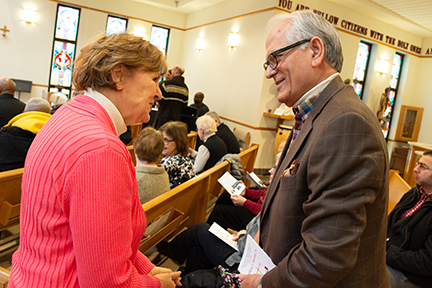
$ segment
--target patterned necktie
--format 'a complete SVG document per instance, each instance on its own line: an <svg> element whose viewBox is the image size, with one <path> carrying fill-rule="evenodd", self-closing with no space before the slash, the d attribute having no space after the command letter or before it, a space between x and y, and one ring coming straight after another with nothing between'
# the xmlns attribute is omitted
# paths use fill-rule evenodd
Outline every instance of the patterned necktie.
<svg viewBox="0 0 432 288"><path fill-rule="evenodd" d="M295 114L295 121L294 126L292 131L293 133L292 139L290 143L290 147L291 146L298 135L301 129L301 127L306 120L309 114L319 95L319 93L317 93L303 102L298 105L297 107L293 107L293 111Z"/></svg>

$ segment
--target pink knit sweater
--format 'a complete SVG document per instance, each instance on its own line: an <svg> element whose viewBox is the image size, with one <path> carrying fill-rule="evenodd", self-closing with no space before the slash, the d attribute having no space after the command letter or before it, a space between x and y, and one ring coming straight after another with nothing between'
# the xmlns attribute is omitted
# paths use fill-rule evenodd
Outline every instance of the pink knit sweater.
<svg viewBox="0 0 432 288"><path fill-rule="evenodd" d="M134 167L127 149L118 138L113 124L107 112L94 100L86 96L78 96L55 113L52 117L37 135L27 155L22 187L20 245L13 258L9 288L22 287L161 287L159 278L146 275L155 266L137 249L145 229L146 217L139 201Z"/></svg>

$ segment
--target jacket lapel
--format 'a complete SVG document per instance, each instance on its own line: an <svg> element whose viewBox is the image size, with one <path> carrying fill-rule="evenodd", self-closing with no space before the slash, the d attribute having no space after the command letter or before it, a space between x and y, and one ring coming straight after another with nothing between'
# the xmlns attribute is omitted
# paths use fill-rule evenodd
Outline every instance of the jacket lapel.
<svg viewBox="0 0 432 288"><path fill-rule="evenodd" d="M281 180L281 176L295 158L302 147L307 141L307 139L313 128L313 123L315 119L321 112L331 98L341 90L345 86L341 78L338 76L332 80L320 94L309 115L302 127L300 132L293 143L291 147L289 147L290 140L292 137L292 131L290 134L281 156L281 159L278 166L269 189L266 194L265 200L262 207L261 219L263 219L274 197L276 192L279 188L279 185Z"/></svg>

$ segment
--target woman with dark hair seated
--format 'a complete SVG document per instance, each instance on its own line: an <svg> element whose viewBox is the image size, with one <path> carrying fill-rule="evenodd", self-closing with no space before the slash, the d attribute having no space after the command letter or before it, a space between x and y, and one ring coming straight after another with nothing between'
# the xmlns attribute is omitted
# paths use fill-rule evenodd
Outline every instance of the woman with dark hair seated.
<svg viewBox="0 0 432 288"><path fill-rule="evenodd" d="M138 185L138 191L141 204L142 204L170 190L169 177L163 165L157 163L161 155L164 145L162 133L151 127L145 127L135 139L133 145L137 163L136 168L136 174Z"/></svg>
<svg viewBox="0 0 432 288"><path fill-rule="evenodd" d="M190 149L191 156L195 158L195 162L194 167L195 173L199 173L207 170L212 167L227 153L227 149L224 141L216 135L217 129L215 121L208 115L205 115L198 118L196 122L198 135L200 139L204 142L197 151Z"/></svg>
<svg viewBox="0 0 432 288"><path fill-rule="evenodd" d="M163 158L160 163L164 166L169 176L170 186L171 189L188 180L195 176L193 165L188 155L189 151L187 133L187 127L185 123L178 121L169 121L158 129L162 132L164 143L164 148L162 152Z"/></svg>

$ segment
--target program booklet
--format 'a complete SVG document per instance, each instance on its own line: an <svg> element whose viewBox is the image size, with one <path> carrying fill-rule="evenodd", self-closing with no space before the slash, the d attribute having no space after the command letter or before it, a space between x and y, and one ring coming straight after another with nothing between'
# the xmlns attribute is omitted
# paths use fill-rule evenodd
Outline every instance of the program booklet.
<svg viewBox="0 0 432 288"><path fill-rule="evenodd" d="M241 183L236 179L228 172L226 172L223 176L218 179L218 182L223 186L226 191L232 195L236 194L238 195L246 188L244 184Z"/></svg>
<svg viewBox="0 0 432 288"><path fill-rule="evenodd" d="M210 227L208 231L210 232L219 238L237 251L238 251L238 246L237 241L235 241L232 239L233 237L234 236L215 222L210 226Z"/></svg>
<svg viewBox="0 0 432 288"><path fill-rule="evenodd" d="M267 188L263 183L259 177L253 172L249 173L248 171L246 175L246 176L248 180L249 180L256 186L261 189L265 189Z"/></svg>
<svg viewBox="0 0 432 288"><path fill-rule="evenodd" d="M262 249L255 241L250 235L247 235L246 243L242 258L240 263L238 269L241 274L259 274L264 275L269 271L276 267L269 256Z"/></svg>

